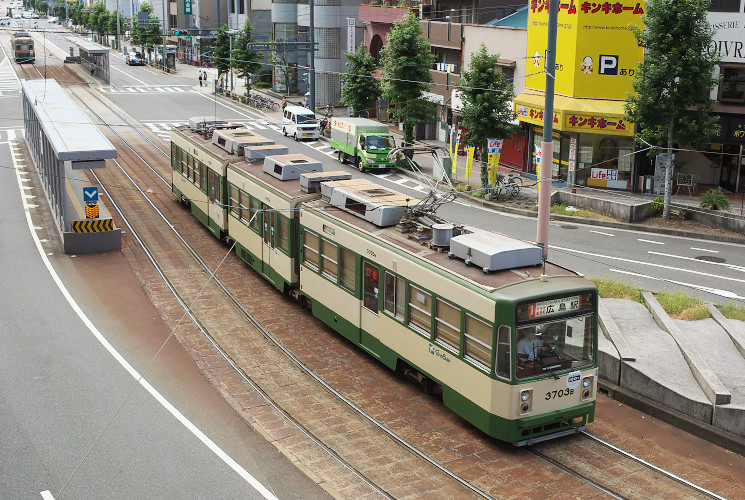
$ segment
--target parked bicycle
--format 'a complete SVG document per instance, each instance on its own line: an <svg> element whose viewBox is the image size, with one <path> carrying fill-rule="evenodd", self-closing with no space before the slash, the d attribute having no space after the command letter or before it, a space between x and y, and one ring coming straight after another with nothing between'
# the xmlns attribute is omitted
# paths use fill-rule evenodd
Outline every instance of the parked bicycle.
<svg viewBox="0 0 745 500"><path fill-rule="evenodd" d="M517 197L523 185L523 179L517 174L511 172L506 175L501 174L497 174L496 184L492 188L493 192L498 200L503 193L511 195L513 197Z"/></svg>

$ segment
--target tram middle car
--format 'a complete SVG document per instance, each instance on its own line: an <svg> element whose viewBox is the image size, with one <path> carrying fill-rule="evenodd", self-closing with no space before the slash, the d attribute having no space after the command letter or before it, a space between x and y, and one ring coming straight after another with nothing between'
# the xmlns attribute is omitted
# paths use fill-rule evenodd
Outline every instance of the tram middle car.
<svg viewBox="0 0 745 500"><path fill-rule="evenodd" d="M16 32L13 36L11 42L15 62L17 63L34 62L35 58L34 47L34 41L28 32Z"/></svg>
<svg viewBox="0 0 745 500"><path fill-rule="evenodd" d="M222 206L225 226L198 215L201 223L225 228L212 233L236 240L237 255L281 290L309 302L313 315L392 369L401 372L442 397L444 405L489 436L521 446L581 431L594 417L597 382L597 290L593 283L571 271L541 260L541 250L534 245L480 229L448 224L427 224L408 218L419 201L368 181L339 172L306 173L314 160L298 158L294 175L283 170L294 164L269 154L260 165L245 159L253 153L244 149L243 156L218 148L192 128L180 127L172 131L172 153L182 160L173 163L173 194L193 204ZM183 182L196 186L203 174L207 181L190 199ZM214 201L209 186L215 186Z"/></svg>

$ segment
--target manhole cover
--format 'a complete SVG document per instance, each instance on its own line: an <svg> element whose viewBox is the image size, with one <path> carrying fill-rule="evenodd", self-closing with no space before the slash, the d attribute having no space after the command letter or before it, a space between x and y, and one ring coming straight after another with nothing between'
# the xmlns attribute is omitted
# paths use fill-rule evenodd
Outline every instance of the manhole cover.
<svg viewBox="0 0 745 500"><path fill-rule="evenodd" d="M695 257L695 259L708 262L717 263L724 263L727 261L723 258L714 256L703 255L705 256L701 256Z"/></svg>
<svg viewBox="0 0 745 500"><path fill-rule="evenodd" d="M567 225L561 225L560 227L563 229L577 229L577 226Z"/></svg>

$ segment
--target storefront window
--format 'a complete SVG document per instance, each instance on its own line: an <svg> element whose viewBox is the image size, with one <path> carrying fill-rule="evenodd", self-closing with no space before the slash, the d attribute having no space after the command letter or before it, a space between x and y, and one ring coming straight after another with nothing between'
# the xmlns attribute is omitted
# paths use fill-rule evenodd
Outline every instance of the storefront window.
<svg viewBox="0 0 745 500"><path fill-rule="evenodd" d="M719 100L726 102L734 102L741 103L745 102L745 66L722 66L721 71L722 80L719 86Z"/></svg>
<svg viewBox="0 0 745 500"><path fill-rule="evenodd" d="M633 137L613 136L585 133L579 135L578 143L576 184L617 189L629 189L631 184L631 175L633 160Z"/></svg>

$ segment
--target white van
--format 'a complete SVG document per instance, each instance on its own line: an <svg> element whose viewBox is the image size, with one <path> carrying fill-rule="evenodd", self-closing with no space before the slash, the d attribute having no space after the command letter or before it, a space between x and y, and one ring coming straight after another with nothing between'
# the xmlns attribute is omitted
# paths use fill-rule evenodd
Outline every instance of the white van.
<svg viewBox="0 0 745 500"><path fill-rule="evenodd" d="M314 114L310 109L299 106L286 106L283 112L282 131L285 136L291 135L297 141L304 139L319 139L320 135L320 126Z"/></svg>

